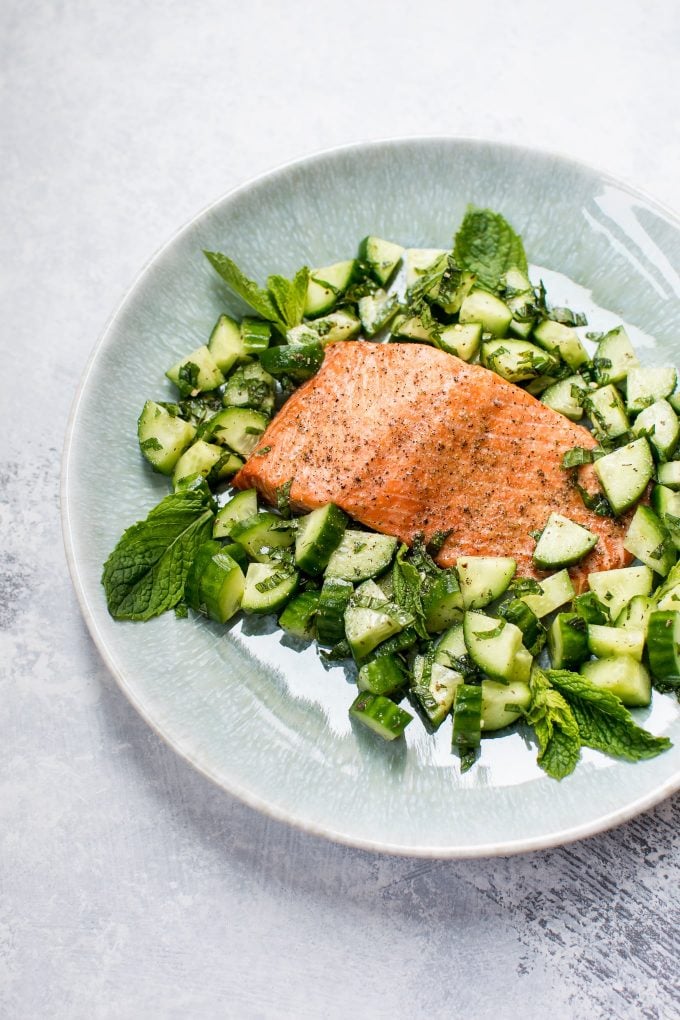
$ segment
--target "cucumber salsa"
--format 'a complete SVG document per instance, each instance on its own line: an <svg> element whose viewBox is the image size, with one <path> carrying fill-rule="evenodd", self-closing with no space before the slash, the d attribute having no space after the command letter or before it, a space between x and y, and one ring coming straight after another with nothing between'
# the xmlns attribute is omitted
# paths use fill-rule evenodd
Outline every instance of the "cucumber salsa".
<svg viewBox="0 0 680 1020"><path fill-rule="evenodd" d="M370 235L360 243L356 257L315 269L301 268L292 279L273 274L261 288L222 253L204 252L225 283L251 310L240 320L221 314L209 337L165 372L177 391L174 402L147 400L138 419L138 446L152 469L169 477L173 489L146 518L127 529L104 565L102 580L110 613L116 619L145 621L173 608L179 617L197 613L224 625L241 613L276 615L281 630L303 642L315 642L324 658L344 663L359 689L349 708L350 717L385 740L399 739L417 715L430 733L449 725L452 750L465 771L478 759L485 735L516 725L534 730L540 767L559 780L573 771L584 745L632 762L652 757L670 747L670 741L640 728L629 710L650 705L653 688L661 695L680 691L680 402L675 368L641 365L624 326L593 335L581 313L549 304L543 282L531 282L522 240L499 213L470 207L450 249L414 249ZM268 451L260 443L270 421L294 389L320 370L328 344L358 340L428 344L468 362L477 362L572 421L583 421L593 432L596 448L568 450L561 465L567 473L592 462L602 492L581 494L587 508L604 517L632 513L624 546L634 559L631 567L589 573L587 592L576 594L568 571L594 549L599 537L564 514L552 513L535 536L534 565L549 574L540 581L518 575L512 548L502 556L460 556L453 567L439 567L435 556L448 535L416 536L410 548L391 536L370 531L331 503L303 515L291 512L290 481L277 489L275 505L263 506L255 489L235 492L228 483L248 458Z"/></svg>

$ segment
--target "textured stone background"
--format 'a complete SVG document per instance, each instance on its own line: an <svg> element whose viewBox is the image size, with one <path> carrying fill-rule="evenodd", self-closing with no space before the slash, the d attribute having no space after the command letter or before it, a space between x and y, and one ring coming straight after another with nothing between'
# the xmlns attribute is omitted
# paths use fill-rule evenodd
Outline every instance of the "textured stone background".
<svg viewBox="0 0 680 1020"><path fill-rule="evenodd" d="M556 149L610 169L678 208L680 10L675 0L506 4L425 0L414 6L383 2L233 2L5 0L0 5L2 322L0 536L0 1016L11 1018L416 1017L678 1018L679 801L671 802L609 834L563 849L505 860L440 863L392 859L336 847L266 820L210 786L156 739L120 695L88 637L65 569L58 515L59 457L68 410L82 367L106 319L146 258L185 220L229 187L265 169L322 147L371 137L431 133L485 136Z"/></svg>

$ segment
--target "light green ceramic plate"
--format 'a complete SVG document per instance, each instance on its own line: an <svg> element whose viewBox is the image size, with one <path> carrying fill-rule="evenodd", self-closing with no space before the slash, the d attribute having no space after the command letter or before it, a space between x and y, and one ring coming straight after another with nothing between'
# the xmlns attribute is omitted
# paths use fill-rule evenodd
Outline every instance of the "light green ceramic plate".
<svg viewBox="0 0 680 1020"><path fill-rule="evenodd" d="M414 246L447 246L468 202L501 210L523 235L531 261L544 269L553 301L588 308L594 328L625 320L651 362L680 361L680 222L669 211L613 179L563 158L497 144L449 139L423 139L362 145L325 153L277 170L233 191L203 212L168 243L142 272L97 345L75 401L64 459L63 508L66 543L76 589L92 636L125 693L146 720L177 751L220 786L255 807L299 827L351 845L396 853L438 857L480 856L527 851L583 837L616 824L653 805L680 786L680 711L676 701L658 695L643 719L654 732L670 734L676 747L650 762L630 766L587 751L575 773L558 785L535 765L535 749L519 731L485 740L480 763L463 777L448 750L448 732L432 739L416 721L408 730L406 742L388 745L351 727L346 713L354 693L340 668L326 669L312 648L299 652L272 625L251 620L228 629L195 619L180 621L171 613L148 624L116 623L108 617L100 584L101 565L125 527L144 515L167 490L167 481L151 473L137 452L135 422L146 397L171 398L163 370L206 338L219 312L236 309L200 249L225 250L254 278L351 257L360 238L370 232Z"/></svg>

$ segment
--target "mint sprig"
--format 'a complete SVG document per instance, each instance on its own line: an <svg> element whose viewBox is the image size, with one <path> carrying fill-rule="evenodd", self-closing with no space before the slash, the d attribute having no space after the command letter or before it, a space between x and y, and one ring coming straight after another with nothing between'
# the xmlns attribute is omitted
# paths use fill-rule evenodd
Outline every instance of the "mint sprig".
<svg viewBox="0 0 680 1020"><path fill-rule="evenodd" d="M455 263L460 268L476 274L476 285L490 291L496 291L503 275L511 268L516 268L527 274L527 261L522 240L503 216L491 210L469 206L462 223L455 237L453 253Z"/></svg>
<svg viewBox="0 0 680 1020"><path fill-rule="evenodd" d="M182 598L188 571L200 545L211 536L215 502L206 487L181 490L166 496L146 517L126 530L104 565L102 579L110 614L116 619L133 620L148 620L176 606Z"/></svg>

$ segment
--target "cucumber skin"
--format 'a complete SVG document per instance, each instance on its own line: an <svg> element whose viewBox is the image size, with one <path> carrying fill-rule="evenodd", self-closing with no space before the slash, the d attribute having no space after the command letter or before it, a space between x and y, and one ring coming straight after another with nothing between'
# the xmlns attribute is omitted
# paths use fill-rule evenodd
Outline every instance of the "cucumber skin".
<svg viewBox="0 0 680 1020"><path fill-rule="evenodd" d="M402 735L406 727L412 720L413 716L402 709L387 697L374 694L368 691L362 691L349 708L350 716L386 740L394 740Z"/></svg>
<svg viewBox="0 0 680 1020"><path fill-rule="evenodd" d="M658 610L650 613L648 629L647 646L651 671L657 680L662 681L680 676L680 656L677 642L680 635L680 612L673 610Z"/></svg>
<svg viewBox="0 0 680 1020"><path fill-rule="evenodd" d="M315 635L315 619L318 609L320 592L312 590L306 590L293 597L283 610L278 621L280 627L288 633L303 640L312 640Z"/></svg>
<svg viewBox="0 0 680 1020"><path fill-rule="evenodd" d="M321 646L333 647L345 638L344 619L344 613L354 592L354 587L350 582L337 578L326 578L321 593L317 613L317 640Z"/></svg>
<svg viewBox="0 0 680 1020"><path fill-rule="evenodd" d="M296 563L299 568L311 575L318 575L326 568L332 554L340 543L344 534L347 524L347 517L343 511L334 504L330 503L319 509L325 512L321 527L321 531L316 540L304 548L304 531L298 531L295 553ZM307 520L315 516L320 511L312 511ZM319 517L312 521L309 525L314 526Z"/></svg>

